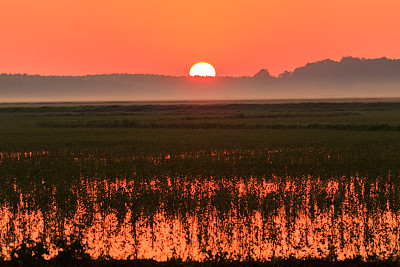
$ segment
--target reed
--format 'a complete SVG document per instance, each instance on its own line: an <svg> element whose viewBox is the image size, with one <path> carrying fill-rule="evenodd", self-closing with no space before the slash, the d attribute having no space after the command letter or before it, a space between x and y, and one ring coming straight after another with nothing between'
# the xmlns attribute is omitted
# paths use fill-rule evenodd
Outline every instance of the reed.
<svg viewBox="0 0 400 267"><path fill-rule="evenodd" d="M392 262L397 260L400 234L398 220L400 205L399 153L400 149L400 103L306 103L271 105L195 105L107 106L24 108L0 108L0 203L1 207L0 232L0 257L6 260L25 263L52 258L60 260L117 259L154 259L160 261L171 259L203 261L273 261L277 259L304 260L314 258L332 261L355 259Z"/></svg>

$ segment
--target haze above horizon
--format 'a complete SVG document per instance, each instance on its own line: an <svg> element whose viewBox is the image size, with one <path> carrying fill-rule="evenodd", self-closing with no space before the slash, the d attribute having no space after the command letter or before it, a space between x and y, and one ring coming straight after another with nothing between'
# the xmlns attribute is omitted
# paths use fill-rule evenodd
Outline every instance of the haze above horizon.
<svg viewBox="0 0 400 267"><path fill-rule="evenodd" d="M271 74L276 76L286 70L290 71L307 63L325 59L339 60L344 56L375 58L383 57L400 58L400 36L396 34L400 19L397 14L400 9L400 2L396 0L376 1L348 1L340 0L333 2L311 0L307 1L252 1L233 0L229 2L205 0L200 6L194 2L152 0L148 1L99 1L89 0L83 1L17 0L0 3L0 28L2 35L0 46L0 73L22 73L46 75L80 75L104 73L144 73L177 76L187 76L191 66L198 61L209 61L216 69L219 76L251 76L261 69L267 68Z"/></svg>

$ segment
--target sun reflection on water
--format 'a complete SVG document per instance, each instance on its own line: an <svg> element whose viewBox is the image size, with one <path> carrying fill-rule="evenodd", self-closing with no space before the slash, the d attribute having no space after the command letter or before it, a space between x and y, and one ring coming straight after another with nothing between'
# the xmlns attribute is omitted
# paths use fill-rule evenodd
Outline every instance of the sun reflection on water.
<svg viewBox="0 0 400 267"><path fill-rule="evenodd" d="M348 259L360 256L365 259L374 254L381 259L398 254L399 234L399 210L396 196L397 184L389 175L372 181L360 176L344 176L327 179L310 175L297 177L272 175L268 176L232 177L202 176L184 176L154 175L148 173L149 177L137 177L135 172L129 171L136 178L124 177L108 177L104 179L99 173L102 166L113 165L109 158L99 159L94 167L90 166L90 157L75 154L70 156L80 174L74 180L66 181L55 179L52 185L45 179L32 180L29 187L15 178L1 193L0 226L1 253L9 258L12 249L28 241L45 243L50 249L50 258L58 253L57 240L66 239L68 243L75 238L87 246L87 251L94 259L109 256L116 259L152 259L163 261L173 258L196 260L221 257L240 260L247 257L263 260L279 257ZM246 156L250 153L259 153L248 151L242 154L237 151L204 151L175 155L143 156L142 160L150 162L155 166L167 161L208 157L212 160L223 161ZM31 159L37 156L45 156L49 153L44 151L35 153L0 153L0 159ZM92 168L99 176L89 177L83 174L84 168ZM142 156L135 156L132 165Z"/></svg>

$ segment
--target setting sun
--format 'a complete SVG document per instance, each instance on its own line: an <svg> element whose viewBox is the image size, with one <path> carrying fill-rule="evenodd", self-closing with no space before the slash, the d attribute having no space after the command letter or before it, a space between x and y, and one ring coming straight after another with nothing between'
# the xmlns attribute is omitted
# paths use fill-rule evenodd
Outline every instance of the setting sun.
<svg viewBox="0 0 400 267"><path fill-rule="evenodd" d="M209 77L214 77L216 76L216 72L214 67L210 64L205 62L199 62L192 66L190 70L190 76L192 77L196 76Z"/></svg>

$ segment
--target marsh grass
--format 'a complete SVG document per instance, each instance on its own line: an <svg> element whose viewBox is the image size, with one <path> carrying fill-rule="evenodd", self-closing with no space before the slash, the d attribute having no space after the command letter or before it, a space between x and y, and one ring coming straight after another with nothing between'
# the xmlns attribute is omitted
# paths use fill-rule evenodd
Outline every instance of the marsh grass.
<svg viewBox="0 0 400 267"><path fill-rule="evenodd" d="M60 259L86 260L90 257L100 259L134 259L153 258L159 260L176 259L203 261L272 261L276 258L305 260L310 257L333 261L357 258L367 261L393 261L397 259L400 233L397 221L400 207L399 189L400 143L400 103L305 103L281 105L172 105L23 108L0 109L0 203L2 210L0 229L1 256L6 259L24 262L49 258Z"/></svg>

